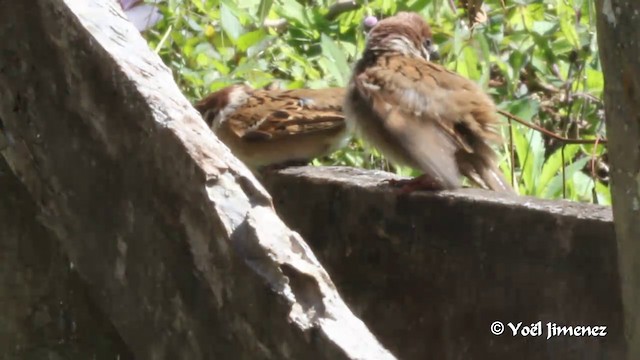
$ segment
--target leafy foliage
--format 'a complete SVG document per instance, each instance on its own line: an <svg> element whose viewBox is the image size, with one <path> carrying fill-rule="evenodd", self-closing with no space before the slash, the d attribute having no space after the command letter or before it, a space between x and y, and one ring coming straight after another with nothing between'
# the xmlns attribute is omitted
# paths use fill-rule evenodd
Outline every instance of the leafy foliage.
<svg viewBox="0 0 640 360"><path fill-rule="evenodd" d="M511 1L487 0L472 25L463 8L453 9L450 0L416 0L403 2L376 0L361 3L357 9L342 13L333 19L326 17L335 1L323 0L247 0L240 2L225 0L167 0L159 3L164 19L145 34L150 44L173 70L177 81L187 96L194 100L232 83L247 82L257 88L276 82L284 88L343 86L348 82L351 66L364 47L365 34L360 22L368 15L384 17L402 10L417 11L429 20L445 66L480 83L494 98L499 108L536 123L562 136L572 138L589 138L604 137L602 101L603 78L597 51L594 3L586 0L515 0ZM561 198L610 204L610 197L606 177L603 146L565 144L516 123L503 127L504 139L501 167L508 179L513 174L521 194L550 198ZM348 147L324 159L316 159L315 164L331 164L383 169L406 175L415 175L414 170L393 167L374 149L368 148L357 138Z"/></svg>

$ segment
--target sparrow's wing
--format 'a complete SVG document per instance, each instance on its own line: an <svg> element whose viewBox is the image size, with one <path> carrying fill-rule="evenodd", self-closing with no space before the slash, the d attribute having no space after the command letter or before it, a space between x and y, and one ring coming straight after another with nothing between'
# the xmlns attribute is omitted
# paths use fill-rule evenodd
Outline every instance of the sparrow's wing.
<svg viewBox="0 0 640 360"><path fill-rule="evenodd" d="M376 64L367 68L353 79L355 88L373 112L367 116L368 125L379 128L381 132L390 135L383 138L388 147L396 149L424 171L443 183L446 187L453 188L459 186L460 176L456 162L456 153L474 153L477 148L478 135L489 137L496 135L491 126L494 121L492 117L493 104L479 88L471 81L447 70L441 66L421 60L398 56L380 57Z"/></svg>
<svg viewBox="0 0 640 360"><path fill-rule="evenodd" d="M342 101L345 92L343 88L319 89L318 90L305 89L277 91L273 90L265 91L255 91L244 106L238 109L227 120L231 128L240 138L250 141L257 141L276 140L283 137L292 137L321 132L331 132L341 130L346 126L342 112Z"/></svg>
<svg viewBox="0 0 640 360"><path fill-rule="evenodd" d="M446 69L439 65L420 61L416 69L422 74L426 74L429 81L420 83L422 91L428 91L431 87L438 86L443 89L446 95L437 101L442 107L435 109L440 115L441 124L448 132L453 134L459 146L455 156L460 172L482 188L505 192L515 192L498 169L496 162L496 154L489 144L502 142L501 137L496 130L498 119L494 103L488 95L474 82Z"/></svg>

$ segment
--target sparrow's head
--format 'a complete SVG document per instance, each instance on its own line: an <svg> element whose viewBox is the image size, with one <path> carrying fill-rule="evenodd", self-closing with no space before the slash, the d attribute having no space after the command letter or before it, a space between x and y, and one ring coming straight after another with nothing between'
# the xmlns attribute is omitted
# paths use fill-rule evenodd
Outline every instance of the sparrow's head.
<svg viewBox="0 0 640 360"><path fill-rule="evenodd" d="M424 19L418 14L410 12L400 12L395 15L381 20L369 31L366 49L374 51L388 51L399 52L407 56L411 56L423 58L428 61L435 58L437 54L434 49L431 29Z"/></svg>
<svg viewBox="0 0 640 360"><path fill-rule="evenodd" d="M227 114L232 113L238 106L242 105L249 96L252 90L249 86L238 84L228 86L210 94L195 104L194 106L201 114L208 126L215 130L217 127Z"/></svg>

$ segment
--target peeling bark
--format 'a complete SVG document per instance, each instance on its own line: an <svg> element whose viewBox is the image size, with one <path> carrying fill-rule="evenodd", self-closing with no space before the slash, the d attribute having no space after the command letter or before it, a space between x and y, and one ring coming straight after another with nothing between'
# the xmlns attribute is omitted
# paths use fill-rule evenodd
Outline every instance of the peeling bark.
<svg viewBox="0 0 640 360"><path fill-rule="evenodd" d="M89 288L92 297L108 317L136 358L143 359L393 359L342 301L330 279L300 236L285 226L272 209L271 198L248 170L218 141L178 89L169 72L112 0L25 0L20 2L0 0L0 115L5 143L1 154L26 188L37 207L38 219L60 242Z"/></svg>
<svg viewBox="0 0 640 360"><path fill-rule="evenodd" d="M640 26L640 2L633 0L598 0L597 4L598 24L598 40L605 81L604 93L609 156L611 167L613 209L620 262L620 270L625 318L625 333L628 349L628 359L640 359L640 353L640 118Z"/></svg>

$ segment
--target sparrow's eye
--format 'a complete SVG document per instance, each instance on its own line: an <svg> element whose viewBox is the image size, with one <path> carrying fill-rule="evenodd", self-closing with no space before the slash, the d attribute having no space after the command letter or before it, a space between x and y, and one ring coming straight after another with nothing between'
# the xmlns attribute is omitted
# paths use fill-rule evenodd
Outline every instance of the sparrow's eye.
<svg viewBox="0 0 640 360"><path fill-rule="evenodd" d="M435 45L433 43L431 38L425 40L423 44L424 48L428 54L428 56L427 60L431 61L440 59L440 55Z"/></svg>

